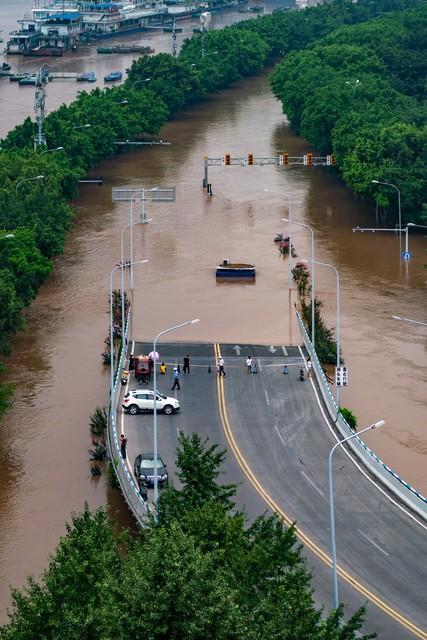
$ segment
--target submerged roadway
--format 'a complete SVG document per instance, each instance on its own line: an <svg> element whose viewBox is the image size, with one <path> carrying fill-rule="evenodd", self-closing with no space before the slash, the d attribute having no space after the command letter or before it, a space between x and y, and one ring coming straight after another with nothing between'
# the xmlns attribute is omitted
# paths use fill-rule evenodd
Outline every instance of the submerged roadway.
<svg viewBox="0 0 427 640"><path fill-rule="evenodd" d="M317 393L316 381L311 378L300 381L298 373L305 354L297 347L271 347L260 345L242 345L239 352L235 345L165 343L159 345L160 359L168 364L167 375L158 375L158 390L167 395L175 395L181 402L181 411L171 416L158 414L158 451L168 466L169 476L173 478L178 432L196 432L229 451L224 467L224 482L240 483L237 494L238 505L245 508L249 521L267 510L275 511L289 524L296 520L299 538L304 544L304 552L313 575L316 604L332 608L332 587L327 464L329 451L337 439ZM382 640L427 639L426 589L427 581L426 558L426 525L398 506L351 457L348 452L340 449L334 455L334 490L340 601L345 602L347 616L365 603L368 607L364 632L376 632ZM118 428L124 431L128 439L128 462L131 472L135 456L142 451L152 451L152 414L131 416L123 413L119 405ZM173 366L179 363L181 367L181 390L171 392ZM216 362L219 355L225 359L226 378L216 376ZM244 362L250 353L258 373L248 373ZM153 345L137 343L134 354L149 353ZM182 374L183 356L190 355L190 375ZM129 389L142 387L131 377ZM289 374L282 374L287 363Z"/></svg>

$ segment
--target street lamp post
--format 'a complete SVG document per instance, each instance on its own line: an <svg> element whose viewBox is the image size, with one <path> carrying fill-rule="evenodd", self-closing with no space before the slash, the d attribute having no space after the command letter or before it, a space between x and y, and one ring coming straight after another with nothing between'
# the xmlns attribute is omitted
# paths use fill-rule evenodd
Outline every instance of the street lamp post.
<svg viewBox="0 0 427 640"><path fill-rule="evenodd" d="M157 457L158 453L157 430L157 376L156 353L157 342L159 338L166 334L188 325L192 325L201 321L197 318L174 326L167 329L157 334L153 343L153 384L154 402L153 425L153 438L154 466L155 464L154 473L154 503L156 503L158 499Z"/></svg>
<svg viewBox="0 0 427 640"><path fill-rule="evenodd" d="M351 230L354 232L384 232L396 232L396 228L374 228L370 227L366 228L356 227ZM400 229L399 232L400 234L402 230L405 231L405 253L408 254L409 250L409 236L408 238L409 231L409 227L416 227L427 228L422 225L418 225L412 222L408 222L405 229Z"/></svg>
<svg viewBox="0 0 427 640"><path fill-rule="evenodd" d="M140 79L133 82L131 86L131 90L133 90L136 85L139 84L147 83L151 81L151 78L147 78L145 79Z"/></svg>
<svg viewBox="0 0 427 640"><path fill-rule="evenodd" d="M332 462L332 457L335 450L349 440L369 430L373 430L382 426L385 424L385 420L381 420L365 428L358 433L355 433L337 442L331 449L329 454L328 463L329 491L330 522L331 538L332 567L333 579L333 606L336 610L339 606L338 595L337 566L336 553L335 525L334 508L333 485Z"/></svg>
<svg viewBox="0 0 427 640"><path fill-rule="evenodd" d="M309 230L311 234L311 257L312 271L311 278L312 282L311 289L311 300L312 332L311 330L312 338L312 348L315 353L315 270L314 263L315 265L314 256L314 233L312 227L304 223L298 222L292 219L281 218L283 221L303 227Z"/></svg>
<svg viewBox="0 0 427 640"><path fill-rule="evenodd" d="M336 277L336 332L337 346L336 363L336 367L339 368L340 364L340 278L339 273L335 266L330 264L316 261L314 261L314 264L332 269L335 273ZM340 405L340 386L336 384L336 402L338 410ZM309 261L305 260L301 261L305 263Z"/></svg>
<svg viewBox="0 0 427 640"><path fill-rule="evenodd" d="M87 123L83 125L74 126L71 128L75 130L79 129L90 128L93 126L91 124Z"/></svg>
<svg viewBox="0 0 427 640"><path fill-rule="evenodd" d="M118 265L111 270L109 279L110 283L109 289L110 299L110 365L111 369L110 374L110 395L111 411L112 409L113 398L114 384L114 341L113 318L113 295L112 282L114 273L119 269L121 269L121 265ZM132 264L140 264L148 261L146 260L142 260L136 261Z"/></svg>
<svg viewBox="0 0 427 640"><path fill-rule="evenodd" d="M399 235L399 255L401 256L402 252L401 233L402 229L401 210L401 193L399 188L395 184L383 181L375 180L370 181L374 184L379 184L388 186L392 187L397 190L398 198L398 213Z"/></svg>
<svg viewBox="0 0 427 640"><path fill-rule="evenodd" d="M7 239L11 239L15 237L16 236L12 233L7 233L7 234L0 236L0 240Z"/></svg>
<svg viewBox="0 0 427 640"><path fill-rule="evenodd" d="M47 149L41 152L41 154L44 154L58 151L63 150L64 150L64 147L62 146L60 146L55 148L49 149Z"/></svg>
<svg viewBox="0 0 427 640"><path fill-rule="evenodd" d="M292 211L292 202L290 198L285 198L276 192L271 190L267 188L264 188L264 192L269 193L273 193L279 196L279 197L287 200L288 208L288 213L289 217L288 222L289 251L288 260L288 281L289 295L292 287L292 240L291 233Z"/></svg>
<svg viewBox="0 0 427 640"><path fill-rule="evenodd" d="M34 177L23 179L18 181L15 186L16 192L17 192L19 187L24 183L30 181L40 180L44 179L45 176L43 175L39 175Z"/></svg>
<svg viewBox="0 0 427 640"><path fill-rule="evenodd" d="M121 307L122 329L122 353L125 349L125 306L124 299L125 295L124 288L124 272L125 268L124 259L124 233L126 229L131 228L131 232L134 225L141 224L139 221L134 223L132 222L122 228L121 233L121 259L120 263L121 267ZM131 248L131 257L129 263L130 268L132 269L133 259L133 245ZM146 259L141 262L147 263L149 259ZM132 245L132 239L131 242ZM132 302L133 305L133 299Z"/></svg>

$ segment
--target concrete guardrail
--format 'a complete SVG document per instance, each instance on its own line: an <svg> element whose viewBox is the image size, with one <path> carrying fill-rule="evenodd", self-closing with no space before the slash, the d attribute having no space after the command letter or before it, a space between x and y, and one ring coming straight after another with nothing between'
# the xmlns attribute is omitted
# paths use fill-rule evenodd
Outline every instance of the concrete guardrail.
<svg viewBox="0 0 427 640"><path fill-rule="evenodd" d="M427 520L427 500L423 495L404 480L377 456L358 435L357 436L346 443L352 451L373 476L392 493L399 501L403 503L424 520ZM313 368L324 403L332 420L335 424L339 432L344 438L354 433L338 410L337 406L322 368L314 350L307 331L300 315L296 309L296 314L304 345L312 360Z"/></svg>

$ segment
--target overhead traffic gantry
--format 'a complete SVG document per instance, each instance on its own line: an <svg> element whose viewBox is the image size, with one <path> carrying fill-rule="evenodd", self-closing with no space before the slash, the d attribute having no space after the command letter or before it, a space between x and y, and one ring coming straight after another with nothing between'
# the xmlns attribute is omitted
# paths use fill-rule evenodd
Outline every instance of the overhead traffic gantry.
<svg viewBox="0 0 427 640"><path fill-rule="evenodd" d="M335 156L331 154L324 156L314 156L312 152L307 153L302 156L292 156L287 152L283 152L277 156L271 157L257 157L251 152L243 156L233 156L228 152L221 157L204 157L204 176L202 186L206 188L208 193L212 194L211 186L208 176L208 168L211 166L240 166L244 167L249 166L266 166L270 165L277 166L336 166L336 161Z"/></svg>

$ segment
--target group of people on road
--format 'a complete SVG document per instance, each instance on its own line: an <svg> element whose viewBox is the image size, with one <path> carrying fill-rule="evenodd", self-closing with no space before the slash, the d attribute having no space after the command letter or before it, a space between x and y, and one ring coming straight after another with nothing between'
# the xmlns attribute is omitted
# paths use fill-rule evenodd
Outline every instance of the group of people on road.
<svg viewBox="0 0 427 640"><path fill-rule="evenodd" d="M180 377L181 371L180 366L178 363L173 369L173 382L172 391L176 389L180 390ZM247 370L248 374L258 373L257 366L251 355L248 355L245 361L245 366ZM222 356L218 358L216 366L218 376L226 377L224 358L223 360ZM187 354L183 359L183 374L190 374L190 359ZM311 359L309 356L306 362L307 377L311 378L312 364ZM160 366L160 374L165 375L167 370L166 364L163 361ZM283 373L288 373L288 367L285 365Z"/></svg>

